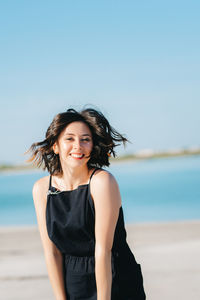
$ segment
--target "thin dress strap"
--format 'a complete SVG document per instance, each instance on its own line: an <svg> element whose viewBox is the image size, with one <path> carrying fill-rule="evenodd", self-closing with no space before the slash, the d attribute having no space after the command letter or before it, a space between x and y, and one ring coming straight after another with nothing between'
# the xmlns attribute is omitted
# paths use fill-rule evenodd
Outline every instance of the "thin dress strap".
<svg viewBox="0 0 200 300"><path fill-rule="evenodd" d="M91 179L94 174L96 171L97 170L101 168L96 167L93 171L91 175L90 174L89 183L90 184Z"/></svg>
<svg viewBox="0 0 200 300"><path fill-rule="evenodd" d="M52 175L50 175L49 182L49 190L51 190L51 187Z"/></svg>
<svg viewBox="0 0 200 300"><path fill-rule="evenodd" d="M97 167L96 167L92 173L89 180L88 191L88 200L90 204L92 211L94 217L95 215L95 208L94 203L91 196L90 191L90 185L91 179L94 174L96 171L102 169Z"/></svg>

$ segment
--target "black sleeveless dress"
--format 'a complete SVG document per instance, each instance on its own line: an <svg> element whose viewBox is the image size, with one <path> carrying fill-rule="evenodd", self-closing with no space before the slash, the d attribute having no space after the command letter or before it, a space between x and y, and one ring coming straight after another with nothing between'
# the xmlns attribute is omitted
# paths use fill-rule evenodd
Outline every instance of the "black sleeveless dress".
<svg viewBox="0 0 200 300"><path fill-rule="evenodd" d="M97 294L95 274L95 259L94 255L95 251L95 207L90 192L90 181L94 173L98 168L93 171L88 184L80 185L76 189L69 191L60 191L51 186L51 175L49 183L49 190L47 194L46 219L47 230L49 237L63 255L63 273L67 300L97 300ZM120 206L118 220L116 226L113 243L111 260L112 270L112 279L111 300L145 300L146 298L143 286L143 279L140 264L137 263L126 241L126 232L124 222L123 210Z"/></svg>

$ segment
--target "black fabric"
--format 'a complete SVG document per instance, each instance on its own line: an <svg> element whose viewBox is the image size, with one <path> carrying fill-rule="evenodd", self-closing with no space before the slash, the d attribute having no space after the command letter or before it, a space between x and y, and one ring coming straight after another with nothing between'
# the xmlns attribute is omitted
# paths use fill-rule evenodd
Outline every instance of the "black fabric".
<svg viewBox="0 0 200 300"><path fill-rule="evenodd" d="M80 185L76 189L69 191L60 191L51 185L51 175L49 182L49 190L47 195L46 220L47 230L49 237L63 254L63 274L65 281L66 296L68 300L97 300L97 296L95 274L95 260L94 256L95 248L95 234L94 230L95 224L95 207L90 192L90 181L94 173L98 168L93 171L88 184ZM111 262L112 266L112 295L111 300L145 300L146 298L143 286L143 279L140 265L136 262L135 258L126 241L126 232L124 222L123 210L120 206L118 220L116 226L114 237Z"/></svg>

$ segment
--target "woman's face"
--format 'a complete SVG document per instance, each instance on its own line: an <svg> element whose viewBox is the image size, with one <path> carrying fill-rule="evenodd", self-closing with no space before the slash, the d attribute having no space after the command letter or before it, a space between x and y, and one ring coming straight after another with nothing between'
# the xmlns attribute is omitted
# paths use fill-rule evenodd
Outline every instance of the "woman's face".
<svg viewBox="0 0 200 300"><path fill-rule="evenodd" d="M90 158L90 154L92 150L93 146L92 136L91 132L89 128L85 123L80 121L76 121L69 124L65 128L60 134L57 141L53 147L55 153L59 155L61 165L66 165L74 167L81 166L86 164Z"/></svg>

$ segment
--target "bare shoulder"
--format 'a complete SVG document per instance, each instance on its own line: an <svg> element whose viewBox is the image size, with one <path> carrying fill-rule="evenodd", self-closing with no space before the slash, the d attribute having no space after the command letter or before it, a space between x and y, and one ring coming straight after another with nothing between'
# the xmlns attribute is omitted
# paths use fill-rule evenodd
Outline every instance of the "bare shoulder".
<svg viewBox="0 0 200 300"><path fill-rule="evenodd" d="M95 203L96 202L100 201L103 202L102 199L103 198L105 199L108 198L113 202L118 203L118 205L121 205L121 198L118 184L113 174L106 170L99 170L94 173L94 174L91 180L90 189L92 197Z"/></svg>
<svg viewBox="0 0 200 300"><path fill-rule="evenodd" d="M47 176L45 176L39 179L34 183L32 191L33 197L34 202L35 202L40 199L43 198L43 199L46 198L47 193L49 185L49 175Z"/></svg>
<svg viewBox="0 0 200 300"><path fill-rule="evenodd" d="M104 187L112 185L117 187L118 185L118 184L115 178L109 171L100 169L101 170L97 170L94 174L91 181L91 185L94 188L98 186Z"/></svg>

